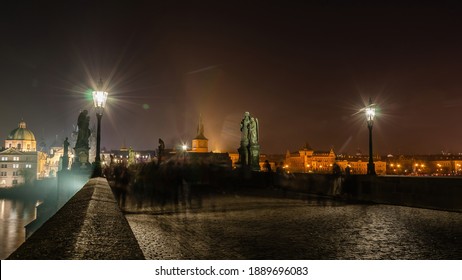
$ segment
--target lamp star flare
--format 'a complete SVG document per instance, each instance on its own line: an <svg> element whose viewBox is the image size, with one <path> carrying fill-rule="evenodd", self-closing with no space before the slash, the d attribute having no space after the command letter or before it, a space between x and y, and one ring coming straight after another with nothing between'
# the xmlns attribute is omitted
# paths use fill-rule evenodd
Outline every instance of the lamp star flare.
<svg viewBox="0 0 462 280"><path fill-rule="evenodd" d="M370 175L376 175L375 166L373 159L372 138L372 133L373 123L376 112L375 104L373 104L371 98L369 100L369 104L365 109L365 111L366 119L369 131L369 161L367 167L367 174Z"/></svg>
<svg viewBox="0 0 462 280"><path fill-rule="evenodd" d="M98 177L102 177L102 171L100 153L101 153L100 149L101 135L101 120L106 103L108 94L109 93L103 90L103 83L100 77L100 79L97 86L97 90L93 91L93 97L94 105L96 110L97 122L97 137L95 163L94 170L92 176L93 178Z"/></svg>

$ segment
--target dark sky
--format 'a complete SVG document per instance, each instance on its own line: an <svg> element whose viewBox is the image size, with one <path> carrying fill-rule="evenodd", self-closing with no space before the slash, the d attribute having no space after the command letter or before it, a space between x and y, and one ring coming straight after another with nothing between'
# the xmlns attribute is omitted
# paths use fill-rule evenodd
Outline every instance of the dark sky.
<svg viewBox="0 0 462 280"><path fill-rule="evenodd" d="M62 1L28 4L24 1L10 1L0 9L0 113L0 138L4 139L23 117L38 139L44 138L49 145L56 137L60 141L70 134L82 109L91 110L92 123L96 121L91 101L86 95L101 76L110 94L102 125L102 147L117 148L124 144L137 149L156 149L159 136L169 147L194 138L198 119L202 113L210 148L235 152L239 145L239 123L246 110L258 118L260 125L260 142L263 153L285 153L287 149L295 151L308 141L315 150L328 150L331 146L339 153L367 152L367 128L363 114L358 112L370 96L380 109L374 127L374 149L379 154L462 152L462 9L452 2L426 1L379 4L373 1L275 1L189 1Z"/></svg>

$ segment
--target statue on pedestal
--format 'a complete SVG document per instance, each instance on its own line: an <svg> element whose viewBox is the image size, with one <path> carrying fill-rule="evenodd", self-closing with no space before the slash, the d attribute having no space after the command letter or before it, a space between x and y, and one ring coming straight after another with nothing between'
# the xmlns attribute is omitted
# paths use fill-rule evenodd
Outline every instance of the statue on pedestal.
<svg viewBox="0 0 462 280"><path fill-rule="evenodd" d="M66 137L63 144L63 149L62 166L62 170L66 170L68 169L69 159L68 152L68 148L70 144L68 140L68 137Z"/></svg>
<svg viewBox="0 0 462 280"><path fill-rule="evenodd" d="M240 146L238 150L239 154L239 164L243 167L249 167L254 171L260 170L259 159L259 153L260 147L258 143L259 137L259 128L258 119L250 116L250 112L245 112L243 120L241 122L241 141Z"/></svg>
<svg viewBox="0 0 462 280"><path fill-rule="evenodd" d="M75 148L80 147L88 148L89 150L89 139L91 132L89 128L89 121L90 117L88 116L88 112L87 110L83 110L79 115L78 120L78 135L76 143Z"/></svg>
<svg viewBox="0 0 462 280"><path fill-rule="evenodd" d="M248 150L249 142L249 132L248 128L250 121L250 115L249 111L244 113L244 117L242 120L240 125L241 135L240 148L238 149L239 155L239 164L244 167L248 165L249 161L249 148Z"/></svg>
<svg viewBox="0 0 462 280"><path fill-rule="evenodd" d="M158 144L159 142L158 151L158 165L160 165L162 156L165 149L165 145L164 141L160 138L159 137Z"/></svg>
<svg viewBox="0 0 462 280"><path fill-rule="evenodd" d="M257 144L258 142L258 119L251 117L250 120L248 127L249 125L249 136L250 144Z"/></svg>
<svg viewBox="0 0 462 280"><path fill-rule="evenodd" d="M240 128L241 132L241 142L248 142L248 137L249 131L248 127L250 122L250 113L245 111L243 121L242 119Z"/></svg>
<svg viewBox="0 0 462 280"><path fill-rule="evenodd" d="M76 143L74 148L76 156L75 160L73 164L73 168L75 167L82 168L86 168L89 163L89 139L91 132L89 128L89 122L90 118L87 110L83 110L79 115L78 120L78 134Z"/></svg>

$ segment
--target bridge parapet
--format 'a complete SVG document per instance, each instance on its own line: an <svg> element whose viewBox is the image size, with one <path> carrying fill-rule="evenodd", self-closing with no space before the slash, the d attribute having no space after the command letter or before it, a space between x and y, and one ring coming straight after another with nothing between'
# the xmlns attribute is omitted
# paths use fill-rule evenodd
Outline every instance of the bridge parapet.
<svg viewBox="0 0 462 280"><path fill-rule="evenodd" d="M450 177L398 176L375 176L363 175L337 176L330 174L311 174L297 173L288 178L283 178L277 180L281 187L298 192L302 192L325 196L334 196L349 199L355 201L359 201L415 207L451 211L462 212L462 177Z"/></svg>
<svg viewBox="0 0 462 280"><path fill-rule="evenodd" d="M126 219L118 207L106 178L91 178L82 189L78 192L52 217L31 236L14 252L7 259L126 259L144 259L144 256L134 235Z"/></svg>

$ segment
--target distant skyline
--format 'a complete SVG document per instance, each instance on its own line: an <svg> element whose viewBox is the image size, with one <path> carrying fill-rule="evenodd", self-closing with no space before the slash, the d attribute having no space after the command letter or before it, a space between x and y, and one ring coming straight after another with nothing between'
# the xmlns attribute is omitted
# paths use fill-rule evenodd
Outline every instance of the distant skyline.
<svg viewBox="0 0 462 280"><path fill-rule="evenodd" d="M80 111L86 109L90 111L91 122L96 125L96 117L88 94L101 76L110 95L102 121L102 147L117 149L125 144L140 150L157 148L159 138L163 138L168 148L186 141L190 146L201 113L210 149L233 152L239 147L239 124L246 110L259 119L261 153L278 154L299 149L307 142L316 150L329 150L332 146L337 153L355 153L359 149L366 155L368 142L365 117L359 111L371 97L379 109L374 126L374 154L433 154L443 152L462 153L462 65L461 8L455 3L447 1L423 1L379 4L368 1L311 1L304 3L282 1L278 3L233 1L156 3L149 1L81 1L40 4L13 3L2 4L0 20L2 39L0 46L0 138L2 142L23 118L38 140L44 137L48 145L57 137L59 142L70 136Z"/></svg>

